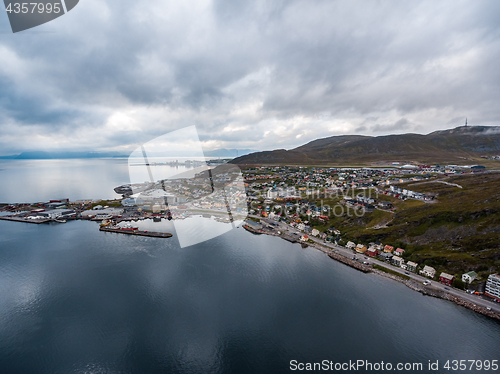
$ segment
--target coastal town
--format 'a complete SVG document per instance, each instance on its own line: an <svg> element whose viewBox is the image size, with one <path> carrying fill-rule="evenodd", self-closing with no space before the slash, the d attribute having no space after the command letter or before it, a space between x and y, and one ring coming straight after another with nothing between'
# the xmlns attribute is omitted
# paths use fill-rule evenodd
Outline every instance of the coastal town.
<svg viewBox="0 0 500 374"><path fill-rule="evenodd" d="M473 309L481 304L484 313L500 312L500 278L496 272L479 274L471 269L459 274L421 262L412 261L409 251L396 243L375 240L367 242L354 240L336 222L347 217L365 217L378 212L392 216L403 208L401 203L415 201L430 205L439 203L439 194L418 192L410 188L409 183L434 183L459 189L463 186L448 181L449 176L464 175L475 177L489 172L479 165L464 166L448 165L395 165L385 168L328 168L283 166L269 167L263 166L244 169L241 176L240 169L227 164L214 169L213 174L205 171L189 179L163 180L158 182L118 186L115 190L121 197L114 200L76 200L63 199L32 203L3 204L0 209L5 212L0 219L38 224L51 222L62 223L76 219L98 221L102 231L170 238L171 234L140 231L129 222L150 219L154 221L184 219L197 214L214 218L221 222L240 222L249 232L280 236L287 240L320 249L331 257L361 270L377 272L401 281L411 281L412 287L430 294L437 291L467 300Z"/></svg>

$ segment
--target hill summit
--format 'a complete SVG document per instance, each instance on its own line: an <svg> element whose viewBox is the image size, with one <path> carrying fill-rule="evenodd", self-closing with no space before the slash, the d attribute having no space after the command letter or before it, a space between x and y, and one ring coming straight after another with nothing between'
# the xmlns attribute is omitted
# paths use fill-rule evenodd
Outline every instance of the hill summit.
<svg viewBox="0 0 500 374"><path fill-rule="evenodd" d="M315 140L296 148L289 150L282 149L278 150L254 153L236 158L230 162L238 164L280 164L313 165L381 164L391 162L442 163L473 162L479 160L481 156L491 156L500 154L500 126L462 126L453 129L436 131L426 135L414 134L375 136L348 135L334 136Z"/></svg>

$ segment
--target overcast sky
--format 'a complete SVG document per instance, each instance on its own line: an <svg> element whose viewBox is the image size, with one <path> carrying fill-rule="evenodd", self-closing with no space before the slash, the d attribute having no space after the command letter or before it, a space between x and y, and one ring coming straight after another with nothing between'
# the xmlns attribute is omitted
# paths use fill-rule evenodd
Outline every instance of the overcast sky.
<svg viewBox="0 0 500 374"><path fill-rule="evenodd" d="M260 150L295 147L317 138L343 134L377 135L409 132L424 133L463 125L466 116L470 125L498 125L500 117L500 1L484 1L359 1L223 0L205 1L81 0L71 12L47 24L12 35L6 12L0 12L0 154L5 155L27 150L115 150L128 152L143 142L187 126L196 125L205 149L226 148L248 148Z"/></svg>

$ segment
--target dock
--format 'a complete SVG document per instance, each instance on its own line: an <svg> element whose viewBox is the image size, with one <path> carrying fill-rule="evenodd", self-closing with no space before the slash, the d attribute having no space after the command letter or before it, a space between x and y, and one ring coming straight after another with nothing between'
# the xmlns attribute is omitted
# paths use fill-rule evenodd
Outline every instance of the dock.
<svg viewBox="0 0 500 374"><path fill-rule="evenodd" d="M38 220L23 218L25 217L2 216L0 216L0 220L2 220L18 222L28 223L39 224L50 222L53 220L49 218L45 219L36 219Z"/></svg>
<svg viewBox="0 0 500 374"><path fill-rule="evenodd" d="M172 237L172 233L158 232L147 231L135 230L126 230L119 228L100 227L100 231L110 232L124 234L142 236L150 237L167 238Z"/></svg>
<svg viewBox="0 0 500 374"><path fill-rule="evenodd" d="M253 228L246 224L245 223L242 227L246 230L254 234L260 235L264 233L258 230Z"/></svg>

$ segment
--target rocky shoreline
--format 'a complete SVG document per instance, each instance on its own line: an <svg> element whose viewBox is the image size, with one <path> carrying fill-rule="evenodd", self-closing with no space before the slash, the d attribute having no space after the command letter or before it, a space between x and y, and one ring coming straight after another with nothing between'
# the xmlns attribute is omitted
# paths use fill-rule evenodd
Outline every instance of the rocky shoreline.
<svg viewBox="0 0 500 374"><path fill-rule="evenodd" d="M458 305L462 306L469 309L473 311L494 319L500 320L500 313L475 304L471 302L450 294L441 290L426 286L419 282L412 279L406 280L395 275L389 274L377 269L372 269L372 273L374 273L393 280L397 281L406 285L407 287L424 295L438 298L454 302Z"/></svg>
<svg viewBox="0 0 500 374"><path fill-rule="evenodd" d="M464 307L488 317L500 320L500 313L493 310L489 310L485 307L477 305L469 301L453 295L444 291L427 286L425 286L421 283L412 279L407 280L392 274L373 268L372 266L366 265L339 254L331 251L332 250L317 243L307 243L307 245L319 250L328 255L330 258L340 262L364 273L372 273L397 281L406 285L407 287L424 295L439 298L453 302L460 306ZM298 241L288 235L265 231L265 232L260 231L246 225L242 226L248 231L257 234L263 234L280 237L288 241L293 241L288 238L294 239L293 243Z"/></svg>

